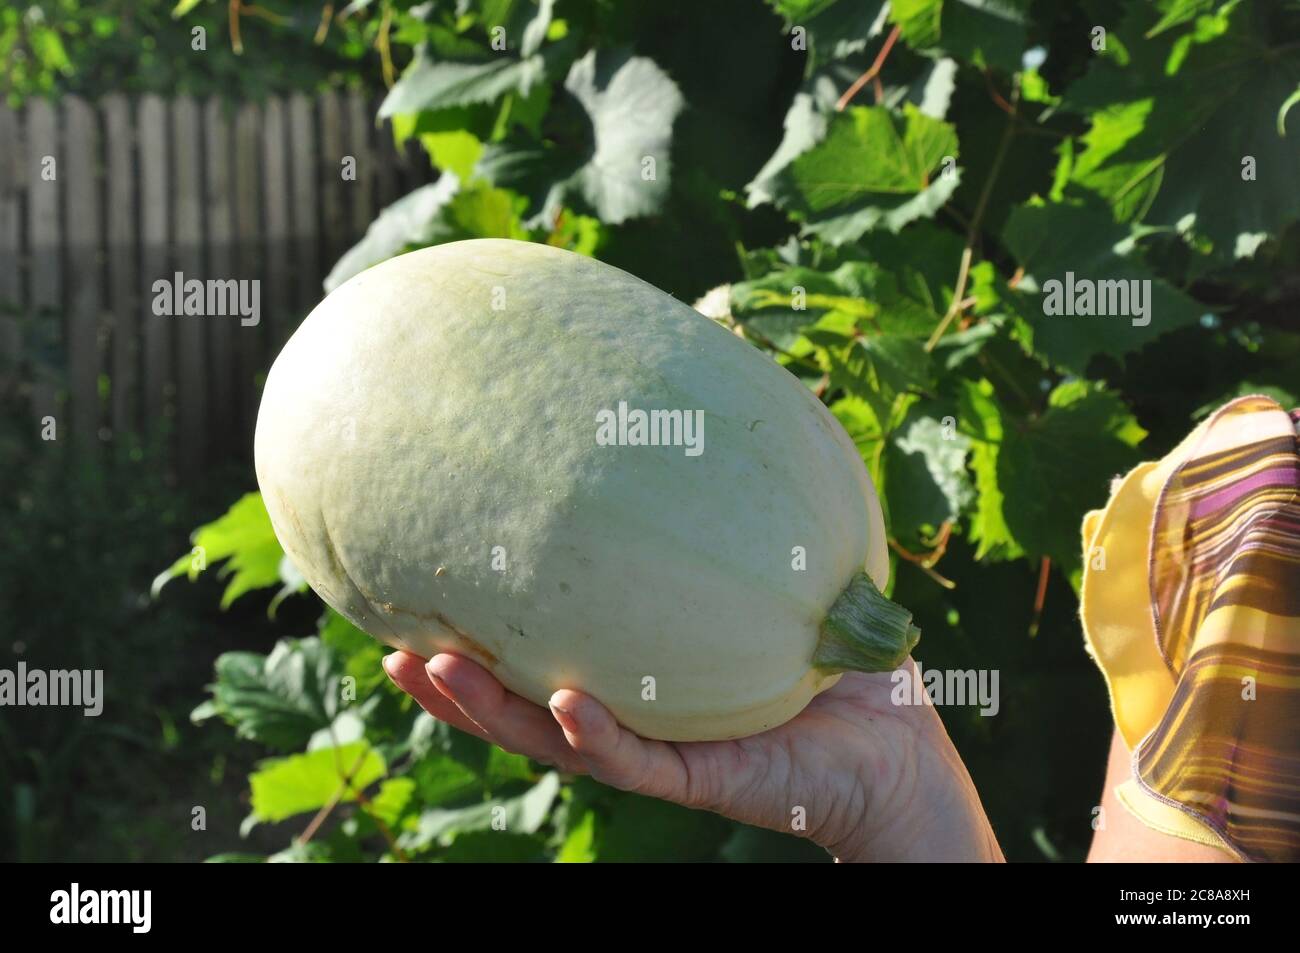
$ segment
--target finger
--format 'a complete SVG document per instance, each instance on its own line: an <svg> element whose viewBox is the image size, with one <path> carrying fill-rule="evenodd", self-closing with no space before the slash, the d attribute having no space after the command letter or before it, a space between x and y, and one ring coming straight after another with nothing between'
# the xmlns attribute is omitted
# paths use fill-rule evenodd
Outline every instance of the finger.
<svg viewBox="0 0 1300 953"><path fill-rule="evenodd" d="M585 765L570 748L561 730L546 710L507 690L490 672L469 659L449 654L439 654L426 664L429 677L444 694L495 743L509 751L523 754L573 773L586 773Z"/></svg>
<svg viewBox="0 0 1300 953"><path fill-rule="evenodd" d="M691 800L690 773L676 746L663 742L643 739L620 725L609 711L593 697L575 691L561 690L550 698L551 712L572 749L580 755L595 779L619 788L683 803Z"/></svg>
<svg viewBox="0 0 1300 953"><path fill-rule="evenodd" d="M425 669L425 660L411 653L398 651L384 657L382 664L387 674L397 687L415 699L428 714L461 730L485 740L489 740L485 732L469 718L447 697L436 688Z"/></svg>

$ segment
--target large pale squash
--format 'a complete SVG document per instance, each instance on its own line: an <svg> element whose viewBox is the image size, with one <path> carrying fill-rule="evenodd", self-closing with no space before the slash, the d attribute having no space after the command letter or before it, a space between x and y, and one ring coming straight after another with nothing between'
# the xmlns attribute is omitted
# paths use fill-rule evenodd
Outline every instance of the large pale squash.
<svg viewBox="0 0 1300 953"><path fill-rule="evenodd" d="M542 705L560 687L583 689L601 699L625 725L646 737L676 740L724 739L762 731L794 716L845 669L888 670L903 661L918 635L906 613L879 595L889 571L881 508L859 455L842 428L804 385L758 350L684 304L615 267L545 245L480 239L400 255L351 279L323 300L286 344L268 377L256 427L256 473L280 542L314 589L333 607L376 638L427 657L442 650L463 653L485 664L508 688ZM638 410L702 411L702 444L609 446L597 433L622 402L630 421Z"/></svg>

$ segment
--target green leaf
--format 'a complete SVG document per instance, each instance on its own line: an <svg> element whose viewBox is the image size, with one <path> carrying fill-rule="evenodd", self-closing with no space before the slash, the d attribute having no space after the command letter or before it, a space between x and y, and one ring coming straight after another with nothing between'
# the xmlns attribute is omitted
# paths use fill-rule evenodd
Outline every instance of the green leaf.
<svg viewBox="0 0 1300 953"><path fill-rule="evenodd" d="M834 64L810 76L795 95L783 121L784 134L779 146L746 188L748 206L752 208L774 200L773 190L778 174L795 159L822 141L831 120L838 112L837 105L842 91L856 79L859 70L846 64ZM925 67L916 79L904 85L887 87L882 104L892 110L901 110L905 103L911 102L924 115L941 121L946 115L954 88L956 65L951 59L941 58Z"/></svg>
<svg viewBox="0 0 1300 953"><path fill-rule="evenodd" d="M1151 39L1171 28L1184 24L1210 9L1217 0L1172 0L1168 2L1156 4L1157 7L1164 7L1164 12L1160 20L1144 34L1146 39Z"/></svg>
<svg viewBox="0 0 1300 953"><path fill-rule="evenodd" d="M1002 417L991 385L986 379L978 382L964 381L960 396L960 420L975 440L971 449L971 467L975 475L977 502L971 521L971 539L977 546L975 558L1013 559L1023 555L1023 550L1013 535L1004 515L1005 498L999 479L999 458L1004 432Z"/></svg>
<svg viewBox="0 0 1300 953"><path fill-rule="evenodd" d="M832 386L845 389L850 395L861 397L870 405L877 421L888 431L896 425L895 415L901 411L898 401L901 396L934 391L936 384L932 359L919 340L894 336L854 337L843 344L836 343L830 338L819 338L813 341L819 345L819 356L830 372Z"/></svg>
<svg viewBox="0 0 1300 953"><path fill-rule="evenodd" d="M954 127L925 115L909 102L899 116L882 107L852 107L834 119L823 142L796 158L772 183L776 203L804 222L805 229L836 245L855 240L870 229L880 227L895 231L916 218L934 214L958 186L960 177L954 165L944 166L945 160L955 161L959 151Z"/></svg>
<svg viewBox="0 0 1300 953"><path fill-rule="evenodd" d="M393 124L395 142L400 147L409 137L416 137L439 170L452 173L462 182L469 181L483 148L482 138L491 130L481 128L490 112L485 106L468 106L393 116Z"/></svg>
<svg viewBox="0 0 1300 953"><path fill-rule="evenodd" d="M871 319L880 309L866 298L874 294L874 269L864 263L850 262L841 266L832 274L801 266L779 270L752 280L734 283L730 290L730 313L740 322L787 351L793 349L802 329L814 324L829 311L836 311L855 319Z"/></svg>
<svg viewBox="0 0 1300 953"><path fill-rule="evenodd" d="M958 430L955 416L936 404L924 402L910 408L906 419L893 436L885 460L886 472L882 494L887 501L891 533L904 544L914 545L947 521L954 520L974 501L975 491L966 468L966 458L971 446L970 438ZM896 486L901 492L890 492Z"/></svg>
<svg viewBox="0 0 1300 953"><path fill-rule="evenodd" d="M419 803L427 807L433 807L461 799L471 794L482 790L482 781L479 772L446 754L432 754L424 757L412 766L410 774L417 784Z"/></svg>
<svg viewBox="0 0 1300 953"><path fill-rule="evenodd" d="M524 240L529 237L519 219L524 202L517 197L481 182L462 188L455 175L445 172L437 182L422 187L385 209L368 229L365 237L345 253L325 279L326 291L332 290L356 274L395 255L417 248L445 242L474 238L508 238Z"/></svg>
<svg viewBox="0 0 1300 953"><path fill-rule="evenodd" d="M1032 553L1052 555L1065 568L1080 562L1080 527L1086 511L1105 504L1111 479L1137 463L1134 447L1147 435L1121 400L1099 383L1072 380L1053 389L1046 413L1006 432L998 463L998 478L1008 501L1005 511L1006 523L1022 547ZM1042 493L1044 486L1053 488L1050 494Z"/></svg>
<svg viewBox="0 0 1300 953"><path fill-rule="evenodd" d="M524 755L507 752L495 745L490 748L487 764L483 773L484 785L489 791L514 781L523 781L536 782L537 774L532 770L529 759Z"/></svg>
<svg viewBox="0 0 1300 953"><path fill-rule="evenodd" d="M323 644L329 648L344 662L343 675L355 679L357 698L365 698L388 680L382 668L382 660L387 651L386 647L328 606L319 623L318 636Z"/></svg>
<svg viewBox="0 0 1300 953"><path fill-rule="evenodd" d="M457 809L436 808L422 813L414 829L404 833L398 841L404 849L421 850L437 845L447 846L457 834L467 831L506 831L518 834L534 834L542 827L559 792L560 784L558 774L550 772L524 794L508 799L496 799Z"/></svg>
<svg viewBox="0 0 1300 953"><path fill-rule="evenodd" d="M491 102L509 93L516 92L526 95L535 87L544 83L567 62L571 49L570 43L560 42L546 47L542 52L520 58L502 53L494 54L483 60L470 62L435 60L427 50L420 50L399 81L388 93L380 107L378 117L382 119L401 114Z"/></svg>
<svg viewBox="0 0 1300 953"><path fill-rule="evenodd" d="M788 28L801 27L806 35L808 45L809 71L828 62L857 54L866 49L868 39L881 35L882 11L884 3L877 0L768 0L777 12L786 19Z"/></svg>
<svg viewBox="0 0 1300 953"><path fill-rule="evenodd" d="M658 211L669 190L670 150L673 123L685 103L676 85L652 60L622 52L608 53L592 51L572 66L564 88L580 102L590 120L594 141L590 157L573 178L576 186L601 219L610 225ZM655 176L649 180L643 176L645 158L655 160Z"/></svg>
<svg viewBox="0 0 1300 953"><path fill-rule="evenodd" d="M650 59L632 56L628 51L591 51L571 67L564 87L571 97L566 115L569 141L564 147L524 135L488 146L475 172L493 184L528 195L532 214L529 223L534 227L551 220L563 202L576 199L586 204L604 223L615 224L660 211L670 191L672 127L684 101L675 83Z"/></svg>
<svg viewBox="0 0 1300 953"><path fill-rule="evenodd" d="M207 863L266 863L268 858L264 855L246 853L228 852L208 857L204 862Z"/></svg>
<svg viewBox="0 0 1300 953"><path fill-rule="evenodd" d="M1118 357L1142 347L1167 332L1196 323L1206 308L1155 276L1133 252L1128 228L1111 220L1104 211L1071 205L1053 204L1014 208L1002 235L1005 242L1027 274L1016 292L1006 288L1002 302L1031 329L1027 344L1054 364L1084 374L1092 355L1103 354ZM1109 303L1106 309L1123 313L1077 314L1080 295L1090 287L1093 292L1093 310L1098 312L1103 292ZM1144 315L1135 314L1137 301L1143 301Z"/></svg>
<svg viewBox="0 0 1300 953"><path fill-rule="evenodd" d="M288 750L305 746L314 733L329 726L341 710L342 696L340 664L336 655L316 638L281 640L268 656L247 652L223 653L216 661L216 682L210 686L213 697L211 703L199 707L191 717L198 720L219 716L234 726L239 737L257 741L273 748Z"/></svg>
<svg viewBox="0 0 1300 953"><path fill-rule="evenodd" d="M892 0L890 19L900 27L901 35L912 48L919 50L938 49L978 67L994 67L1010 72L1018 71L1026 44L1025 3L1017 0Z"/></svg>
<svg viewBox="0 0 1300 953"><path fill-rule="evenodd" d="M250 591L286 582L282 561L285 555L276 537L260 493L254 492L243 495L220 519L196 529L191 538L195 550L181 557L170 567L155 578L150 590L156 599L165 583L184 574L192 581L207 568L228 559L218 575L229 580L221 600L221 608L226 608L240 596ZM306 588L293 580L296 591Z"/></svg>
<svg viewBox="0 0 1300 953"><path fill-rule="evenodd" d="M662 861L687 862L711 859L729 834L731 827L730 823L711 813L695 811L663 801L635 795L623 795L614 800L605 823L601 824L598 855L601 862L649 862Z"/></svg>
<svg viewBox="0 0 1300 953"><path fill-rule="evenodd" d="M1105 503L1111 478L1136 464L1135 447L1146 435L1124 403L1100 383L1077 380L1061 384L1051 392L1046 411L1026 418L1006 420L997 408L989 382L969 383L962 396L962 420L974 438L972 460L979 499L971 536L979 545L977 559L989 555L1011 558L1025 553L1050 556L1067 571L1080 562L1079 528L1085 512Z"/></svg>
<svg viewBox="0 0 1300 953"><path fill-rule="evenodd" d="M879 466L879 451L884 440L883 429L871 404L860 397L850 395L841 398L832 404L828 408L843 427L857 448L864 461L873 480L878 485L883 485L884 475Z"/></svg>
<svg viewBox="0 0 1300 953"><path fill-rule="evenodd" d="M1108 202L1118 218L1205 237L1219 261L1251 256L1264 237L1276 234L1300 216L1300 191L1292 187L1300 164L1278 127L1277 114L1300 83L1300 49L1279 44L1269 5L1227 4L1213 15L1198 15L1192 29L1169 29L1163 20L1151 28L1156 38L1132 45L1127 61L1113 55L1098 57L1085 77L1066 90L1064 107L1089 114L1092 121L1066 187L1066 194L1091 193ZM1138 4L1123 25L1128 34L1144 32L1160 12Z"/></svg>
<svg viewBox="0 0 1300 953"><path fill-rule="evenodd" d="M596 812L589 807L581 812L577 821L571 824L563 842L555 858L555 863L592 863L597 859L596 838Z"/></svg>
<svg viewBox="0 0 1300 953"><path fill-rule="evenodd" d="M811 841L797 836L738 824L720 851L722 861L730 863L771 863L775 862L804 863L829 863L834 860L829 853Z"/></svg>
<svg viewBox="0 0 1300 953"><path fill-rule="evenodd" d="M367 229L366 235L340 258L324 281L324 289L329 293L355 275L407 249L434 243L447 229L440 214L460 189L460 181L454 174L444 173L436 182L420 187L384 209Z"/></svg>
<svg viewBox="0 0 1300 953"><path fill-rule="evenodd" d="M395 825L411 803L417 787L415 781L406 777L386 779L382 782L378 791L370 800L368 810L371 814L391 827Z"/></svg>
<svg viewBox="0 0 1300 953"><path fill-rule="evenodd" d="M383 757L363 741L331 749L325 749L264 762L250 778L252 815L257 821L278 822L296 815L317 810L336 799L345 802L355 801L358 793L384 776L387 770Z"/></svg>
<svg viewBox="0 0 1300 953"><path fill-rule="evenodd" d="M518 49L525 58L538 51L552 22L555 0L458 0L457 15L476 14L479 22L492 41L496 39L495 28L504 29L503 37L507 51Z"/></svg>
<svg viewBox="0 0 1300 953"><path fill-rule="evenodd" d="M436 860L446 863L521 863L545 860L546 845L542 839L533 835L487 829L461 832L456 834L447 848L440 852Z"/></svg>

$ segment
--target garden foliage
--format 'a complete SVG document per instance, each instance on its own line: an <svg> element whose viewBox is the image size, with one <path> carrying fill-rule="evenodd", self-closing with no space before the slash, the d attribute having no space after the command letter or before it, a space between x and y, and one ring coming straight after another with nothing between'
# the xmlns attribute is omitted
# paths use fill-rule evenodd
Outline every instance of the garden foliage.
<svg viewBox="0 0 1300 953"><path fill-rule="evenodd" d="M1075 5L1017 0L797 0L636 3L570 0L437 0L349 5L405 66L381 107L402 136L419 139L442 177L385 210L329 277L331 287L367 266L413 247L471 237L531 238L604 258L699 306L806 381L851 433L885 501L896 572L892 596L917 613L923 667L998 669L1002 700L997 718L962 707L942 711L1011 858L1078 859L1086 848L1110 731L1102 684L1084 653L1076 616L1082 514L1106 501L1110 480L1143 457L1159 457L1214 405L1242 392L1267 392L1294 406L1300 385L1300 321L1296 321L1300 150L1300 4L1209 0L1086 0ZM251 775L248 825L284 824L284 859L717 859L813 857L804 844L556 774L436 724L386 683L378 644L327 609L316 632L298 632L266 653L223 654L198 719L224 722L271 756ZM262 589L279 600L312 599L280 552L259 498L251 493L193 540L227 579L227 600ZM1056 314L1047 297L1068 274L1081 282L1139 282L1148 314ZM165 576L199 571L188 554ZM493 807L504 807L508 831L493 830Z"/></svg>

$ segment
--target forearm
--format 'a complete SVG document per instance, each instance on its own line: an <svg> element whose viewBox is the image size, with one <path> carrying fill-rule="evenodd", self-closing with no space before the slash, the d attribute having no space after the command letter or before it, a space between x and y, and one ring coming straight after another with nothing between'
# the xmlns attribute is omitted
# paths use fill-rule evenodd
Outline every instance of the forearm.
<svg viewBox="0 0 1300 953"><path fill-rule="evenodd" d="M1101 801L1100 824L1096 827L1087 862L1183 862L1228 863L1235 860L1225 849L1194 842L1153 829L1142 823L1125 808L1115 793L1116 787L1131 778L1131 754L1116 731L1113 735Z"/></svg>

